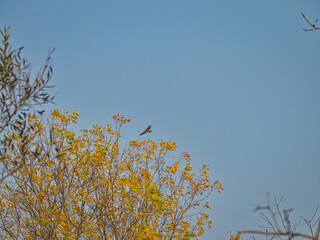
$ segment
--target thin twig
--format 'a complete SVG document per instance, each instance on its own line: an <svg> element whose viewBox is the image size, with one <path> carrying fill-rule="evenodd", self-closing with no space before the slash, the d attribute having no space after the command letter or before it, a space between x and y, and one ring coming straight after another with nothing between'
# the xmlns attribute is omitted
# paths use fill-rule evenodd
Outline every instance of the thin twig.
<svg viewBox="0 0 320 240"><path fill-rule="evenodd" d="M253 234L266 235L266 233L265 231L253 230L242 230L237 232L237 236L241 237L239 236L242 234ZM300 233L290 233L290 236L295 237L301 237L314 240L316 239L311 236L306 234ZM267 232L268 236L288 236L288 233L284 232Z"/></svg>
<svg viewBox="0 0 320 240"><path fill-rule="evenodd" d="M304 31L308 31L319 30L320 28L320 27L316 26L317 22L318 24L318 19L317 19L313 22L311 22L311 15L308 19L301 11L302 18L303 17L306 21L312 28L307 29L303 29Z"/></svg>

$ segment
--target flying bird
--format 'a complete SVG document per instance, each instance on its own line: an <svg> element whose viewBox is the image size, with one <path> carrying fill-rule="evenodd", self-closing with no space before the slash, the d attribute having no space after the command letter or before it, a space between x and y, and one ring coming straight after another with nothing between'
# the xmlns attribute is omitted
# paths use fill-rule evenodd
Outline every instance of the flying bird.
<svg viewBox="0 0 320 240"><path fill-rule="evenodd" d="M151 125L150 125L139 135L142 136L142 135L147 133L150 132L148 133L153 132L149 129L151 129Z"/></svg>

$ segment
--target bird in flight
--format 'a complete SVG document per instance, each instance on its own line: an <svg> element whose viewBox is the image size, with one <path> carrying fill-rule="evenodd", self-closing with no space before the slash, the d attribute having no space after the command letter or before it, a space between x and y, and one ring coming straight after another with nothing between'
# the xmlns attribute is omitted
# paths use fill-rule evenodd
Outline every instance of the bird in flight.
<svg viewBox="0 0 320 240"><path fill-rule="evenodd" d="M148 133L153 132L149 129L151 129L151 125L150 125L139 135L142 136L142 135L147 133L150 132Z"/></svg>

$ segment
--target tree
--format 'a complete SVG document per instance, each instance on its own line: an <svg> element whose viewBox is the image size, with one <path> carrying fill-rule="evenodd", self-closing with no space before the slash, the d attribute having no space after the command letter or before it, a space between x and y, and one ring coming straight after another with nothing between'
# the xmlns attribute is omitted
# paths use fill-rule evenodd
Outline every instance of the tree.
<svg viewBox="0 0 320 240"><path fill-rule="evenodd" d="M52 86L48 85L52 77L52 69L50 65L50 62L52 51L49 53L44 65L39 71L33 80L31 80L31 65L26 59L19 57L23 48L20 48L11 50L11 47L9 43L9 36L8 29L5 25L0 32L2 39L2 46L0 46L0 160L2 175L0 178L0 182L7 177L8 169L6 165L3 165L2 157L4 152L7 148L13 148L11 139L5 139L6 133L10 131L17 134L21 137L25 137L28 133L32 131L31 127L28 123L26 118L27 114L31 109L42 115L44 111L39 109L40 106L53 101L53 97L48 94L47 89Z"/></svg>
<svg viewBox="0 0 320 240"><path fill-rule="evenodd" d="M108 124L104 126L95 125L89 130L81 130L79 135L70 130L77 120L78 115L76 111L71 114L53 110L45 124L40 122L39 116L30 114L28 120L35 130L24 138L15 133L9 133L5 136L14 142L17 148L5 150L4 161L14 170L1 187L0 222L0 239L7 239L170 239L196 239L204 233L206 227L212 227L207 211L210 207L205 200L215 189L220 192L223 188L218 180L213 183L209 180L208 167L204 165L198 174L192 173L191 160L189 153L183 153L176 159L172 152L176 150L176 142L162 140L157 143L150 140L132 140L125 147L121 147L121 127L131 121L122 115L114 115L115 129Z"/></svg>
<svg viewBox="0 0 320 240"><path fill-rule="evenodd" d="M256 205L254 211L260 211L260 216L265 220L268 225L267 227L263 227L262 226L263 230L241 230L234 234L230 235L230 240L240 240L242 235L246 235L249 234L255 236L262 236L266 239L283 239L284 237L287 239L292 240L296 237L307 239L315 240L319 240L320 234L320 217L316 217L318 206L313 216L309 220L303 217L301 217L309 229L309 233L297 232L297 225L292 222L290 218L290 215L293 210L292 208L288 209L283 209L281 212L280 205L283 197L278 201L275 197L273 202L270 201L269 193L267 195L267 202L266 206ZM267 212L268 214L263 213Z"/></svg>

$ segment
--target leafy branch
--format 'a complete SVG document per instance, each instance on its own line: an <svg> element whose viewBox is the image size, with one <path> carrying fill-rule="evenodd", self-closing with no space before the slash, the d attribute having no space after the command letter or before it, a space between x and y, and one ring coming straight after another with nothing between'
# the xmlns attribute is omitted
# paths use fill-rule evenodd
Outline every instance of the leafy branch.
<svg viewBox="0 0 320 240"><path fill-rule="evenodd" d="M17 148L15 138L9 137L10 136L18 136L22 138L22 142L26 143L27 135L33 131L33 127L28 122L28 113L32 110L36 113L42 115L45 111L38 108L44 105L51 102L53 103L54 96L51 96L48 92L48 88L54 87L49 85L53 72L51 65L51 57L53 50L49 51L48 55L45 61L44 66L40 68L34 79L31 79L31 66L30 62L20 56L23 47L12 50L9 41L10 36L7 27L5 26L0 31L1 38L0 55L0 162L3 166L1 168L2 176L1 181L11 174L10 173L4 163L4 154L9 148L12 149Z"/></svg>

